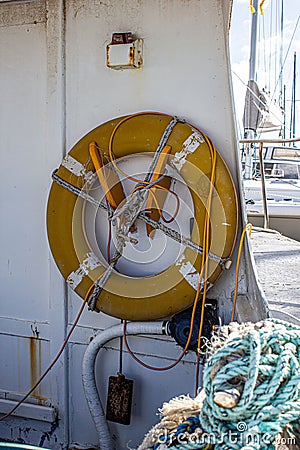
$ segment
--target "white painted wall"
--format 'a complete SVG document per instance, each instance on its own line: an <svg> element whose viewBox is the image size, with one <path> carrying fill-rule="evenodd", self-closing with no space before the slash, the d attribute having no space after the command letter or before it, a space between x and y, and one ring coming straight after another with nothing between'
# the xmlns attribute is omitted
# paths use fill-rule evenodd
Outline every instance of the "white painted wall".
<svg viewBox="0 0 300 450"><path fill-rule="evenodd" d="M0 318L1 360L1 393L9 398L25 392L31 383L30 368L34 362L28 346L37 327L42 345L41 370L54 357L82 302L74 293L67 293L62 279L49 252L45 228L45 213L51 173L60 164L62 157L82 136L102 122L119 115L145 110L153 110L181 116L203 129L213 140L229 166L237 183L237 172L235 134L225 37L228 19L223 13L228 5L227 0L65 0L38 0L0 4L0 73L1 79L0 136L2 171L0 180L1 222L0 284L1 294ZM0 423L0 438L19 440L53 449L72 448L98 448L96 433L88 411L81 384L81 362L85 347L95 332L119 321L86 310L70 341L69 349L42 385L39 394L47 398L59 412L59 422L55 424L16 418ZM129 427L111 424L117 449L135 448L151 425L157 421L155 414L158 407L172 396L194 392L194 367L192 355L169 373L152 373L140 367L126 354L124 358L124 373L135 381L132 423ZM114 71L105 66L105 50L113 32L131 31L144 40L144 65L140 70ZM176 357L180 350L166 338L153 340L132 338L131 342L138 352L145 355L148 362L159 365ZM97 360L97 373L101 395L105 400L108 375L115 375L118 369L118 342L112 342ZM223 277L215 291L225 313L230 305L234 274L232 270Z"/></svg>

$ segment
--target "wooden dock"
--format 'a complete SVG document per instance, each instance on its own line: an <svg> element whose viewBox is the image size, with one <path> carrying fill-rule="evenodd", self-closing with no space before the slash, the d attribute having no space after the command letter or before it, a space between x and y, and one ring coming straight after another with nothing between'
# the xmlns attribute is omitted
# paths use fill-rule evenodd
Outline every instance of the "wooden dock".
<svg viewBox="0 0 300 450"><path fill-rule="evenodd" d="M258 228L254 228L251 235L251 244L253 252L259 281L265 294L266 300L270 309L271 316L283 320L290 321L300 326L300 242L288 238L275 231ZM276 450L300 450L300 434L293 436L286 430L282 436L282 444L276 445ZM284 442L289 442L289 444L284 444ZM295 439L292 443L291 439Z"/></svg>

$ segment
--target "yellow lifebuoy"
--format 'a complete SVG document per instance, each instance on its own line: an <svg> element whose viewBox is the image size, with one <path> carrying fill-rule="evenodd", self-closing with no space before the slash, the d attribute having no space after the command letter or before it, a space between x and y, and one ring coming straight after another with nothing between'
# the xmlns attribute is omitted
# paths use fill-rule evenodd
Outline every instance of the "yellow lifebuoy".
<svg viewBox="0 0 300 450"><path fill-rule="evenodd" d="M131 198L132 191L137 191L137 180L142 180L164 135L167 147L162 166L167 179L166 188L159 187L159 174L155 176L155 200L171 219L164 226L170 228L201 247L203 246L203 233L208 198L211 190L209 259L207 273L209 285L213 285L223 271L225 259L230 257L235 243L237 228L237 202L235 188L229 171L221 156L216 151L215 176L212 192L210 183L213 164L212 144L205 134L194 126L162 113L140 113L124 118L117 118L100 125L82 138L70 151L56 172L56 176L70 187L75 186L73 192L61 183L53 182L48 200L47 219L48 237L52 253L60 271L72 289L83 298L108 267L106 250L115 239L114 232L108 238L109 230L107 212L88 202L83 195L77 195L80 190L98 201L105 202L105 193L96 175L89 151L91 143L97 143L102 159L98 166L107 167L107 177L113 176L120 188L114 190L122 194L122 204ZM131 228L120 261L112 272L97 301L97 309L115 317L131 320L150 320L167 317L190 306L193 302L200 279L199 272L203 255L165 235L160 229L153 235L151 226L137 222L136 229ZM172 213L177 205L175 197L179 198L180 206L172 223ZM116 173L111 161L112 153L118 169Z"/></svg>

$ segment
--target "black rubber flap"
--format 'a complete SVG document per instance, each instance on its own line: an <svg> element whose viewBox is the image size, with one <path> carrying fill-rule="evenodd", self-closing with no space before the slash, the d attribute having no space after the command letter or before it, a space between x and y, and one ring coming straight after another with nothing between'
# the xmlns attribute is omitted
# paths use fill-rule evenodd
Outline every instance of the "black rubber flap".
<svg viewBox="0 0 300 450"><path fill-rule="evenodd" d="M118 374L118 377L112 376L109 377L108 393L107 398L106 419L110 421L115 422L126 425L130 425L131 414L131 410L133 390L133 380L126 379L123 374Z"/></svg>

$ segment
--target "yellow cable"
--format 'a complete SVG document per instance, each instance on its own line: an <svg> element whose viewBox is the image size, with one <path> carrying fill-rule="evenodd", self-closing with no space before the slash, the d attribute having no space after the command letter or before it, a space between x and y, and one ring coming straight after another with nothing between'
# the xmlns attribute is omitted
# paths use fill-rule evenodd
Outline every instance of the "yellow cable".
<svg viewBox="0 0 300 450"><path fill-rule="evenodd" d="M235 318L236 309L239 280L238 281L239 271L240 261L243 245L244 240L246 232L248 232L249 237L251 236L252 228L252 224L248 223L244 228L241 235L240 240L237 259L236 267L235 284L232 313L231 317L231 321L233 322Z"/></svg>
<svg viewBox="0 0 300 450"><path fill-rule="evenodd" d="M30 396L37 387L44 379L48 374L59 359L65 348L75 328L76 327L86 305L88 298L92 285L88 291L78 313L64 341L55 357L44 372L34 384L30 389L18 402L10 411L0 418L0 422L11 416L20 405L24 403L26 399Z"/></svg>
<svg viewBox="0 0 300 450"><path fill-rule="evenodd" d="M260 14L264 15L264 11L263 6L265 2L265 0L261 0L260 4L259 5ZM249 3L250 10L252 14L256 12L256 11L253 5L253 0L250 0Z"/></svg>
<svg viewBox="0 0 300 450"><path fill-rule="evenodd" d="M18 402L10 411L0 418L0 422L4 420L13 414L16 409L23 403L44 379L48 374L59 359L65 348L75 328L76 327L86 305L91 291L95 284L92 284L88 290L85 296L84 300L76 317L60 349L55 357L44 372L40 377L34 384L30 389ZM103 275L99 277L100 280Z"/></svg>
<svg viewBox="0 0 300 450"><path fill-rule="evenodd" d="M113 155L113 142L116 132L121 125L127 121L135 117L137 117L143 115L158 115L167 117L171 117L168 115L163 113L157 112L149 112L145 111L147 112L141 112L129 115L120 120L114 127L110 136L108 148L110 160L116 171L132 181L139 183L150 184L150 182L145 182L143 181L130 176L120 169L115 162Z"/></svg>
<svg viewBox="0 0 300 450"><path fill-rule="evenodd" d="M250 0L250 4L249 7L250 5L250 10L252 14L255 13L256 10L255 9L253 5L253 0Z"/></svg>

